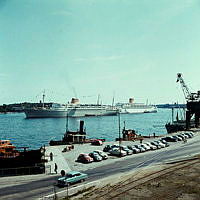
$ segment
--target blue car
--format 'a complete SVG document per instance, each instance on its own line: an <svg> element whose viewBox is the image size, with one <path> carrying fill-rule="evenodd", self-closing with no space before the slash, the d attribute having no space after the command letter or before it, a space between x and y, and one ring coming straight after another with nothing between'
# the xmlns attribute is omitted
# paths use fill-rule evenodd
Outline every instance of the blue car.
<svg viewBox="0 0 200 200"><path fill-rule="evenodd" d="M88 178L88 175L87 174L76 171L71 171L67 173L64 177L58 178L57 185L60 186L69 186L69 185L77 182L81 182Z"/></svg>

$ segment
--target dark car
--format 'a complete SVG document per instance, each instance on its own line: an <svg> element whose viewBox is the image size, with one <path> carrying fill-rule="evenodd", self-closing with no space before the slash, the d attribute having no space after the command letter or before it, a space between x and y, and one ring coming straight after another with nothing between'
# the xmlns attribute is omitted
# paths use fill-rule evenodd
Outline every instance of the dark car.
<svg viewBox="0 0 200 200"><path fill-rule="evenodd" d="M91 158L88 154L82 153L78 156L77 161L77 162L88 163L90 163L94 161L93 158Z"/></svg>
<svg viewBox="0 0 200 200"><path fill-rule="evenodd" d="M188 138L192 138L193 136L193 134L189 132L184 133L190 137Z"/></svg>
<svg viewBox="0 0 200 200"><path fill-rule="evenodd" d="M180 135L176 135L181 138L182 138L183 141L185 138L185 136L181 134L178 134Z"/></svg>
<svg viewBox="0 0 200 200"><path fill-rule="evenodd" d="M103 150L104 152L108 152L112 149L111 145L106 145Z"/></svg>
<svg viewBox="0 0 200 200"><path fill-rule="evenodd" d="M178 139L171 136L168 136L164 138L161 138L168 142L177 142L178 140Z"/></svg>
<svg viewBox="0 0 200 200"><path fill-rule="evenodd" d="M95 139L97 140L93 140L91 143L91 145L94 145L99 146L103 145L103 144L102 140L101 140Z"/></svg>

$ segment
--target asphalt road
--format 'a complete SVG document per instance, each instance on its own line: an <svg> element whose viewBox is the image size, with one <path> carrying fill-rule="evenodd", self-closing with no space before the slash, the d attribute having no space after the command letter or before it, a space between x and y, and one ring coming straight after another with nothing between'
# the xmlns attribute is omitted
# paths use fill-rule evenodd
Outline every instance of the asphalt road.
<svg viewBox="0 0 200 200"><path fill-rule="evenodd" d="M110 176L119 173L127 172L138 168L168 161L169 160L176 159L185 156L190 156L195 154L199 154L199 148L200 136L189 139L187 143L179 142L175 143L171 143L170 147L158 150L152 151L147 152L131 156L126 159L120 159L113 164L106 165L89 170L85 171L89 176L88 182L96 180ZM59 176L51 177L37 181L33 181L29 183L1 188L0 191L0 200L10 200L35 199L54 192L54 186L57 190L55 191L62 190L53 185L57 182L56 181ZM78 184L71 186L72 187L76 187Z"/></svg>

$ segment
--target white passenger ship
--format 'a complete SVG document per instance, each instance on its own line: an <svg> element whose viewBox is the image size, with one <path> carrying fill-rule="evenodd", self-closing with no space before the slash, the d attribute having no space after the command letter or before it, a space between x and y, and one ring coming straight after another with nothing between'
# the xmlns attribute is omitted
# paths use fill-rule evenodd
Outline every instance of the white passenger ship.
<svg viewBox="0 0 200 200"><path fill-rule="evenodd" d="M119 112L123 114L130 113L150 113L157 112L157 107L154 105L149 105L141 103L134 103L134 99L133 98L129 98L129 103L117 103L116 106L119 110Z"/></svg>
<svg viewBox="0 0 200 200"><path fill-rule="evenodd" d="M72 97L71 103L67 104L61 104L53 103L51 107L50 107L34 108L24 109L24 111L27 119L28 118L51 118L68 117L66 116L72 117L76 117L95 116L99 116L116 115L118 111L119 110L115 107L109 105L91 104L80 104L79 99L73 98Z"/></svg>

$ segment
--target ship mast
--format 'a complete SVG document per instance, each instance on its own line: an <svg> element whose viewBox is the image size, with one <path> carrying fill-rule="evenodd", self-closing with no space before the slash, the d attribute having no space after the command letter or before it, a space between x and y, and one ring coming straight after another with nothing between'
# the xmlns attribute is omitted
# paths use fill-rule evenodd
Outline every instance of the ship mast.
<svg viewBox="0 0 200 200"><path fill-rule="evenodd" d="M97 103L98 106L99 104L100 98L100 94L98 94Z"/></svg>
<svg viewBox="0 0 200 200"><path fill-rule="evenodd" d="M43 91L42 100L42 106L44 109L44 104L45 94L45 90Z"/></svg>
<svg viewBox="0 0 200 200"><path fill-rule="evenodd" d="M115 93L113 93L112 106L113 107L114 107L115 95Z"/></svg>

